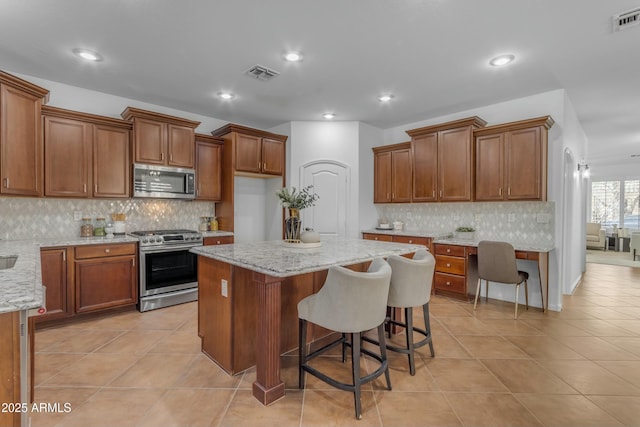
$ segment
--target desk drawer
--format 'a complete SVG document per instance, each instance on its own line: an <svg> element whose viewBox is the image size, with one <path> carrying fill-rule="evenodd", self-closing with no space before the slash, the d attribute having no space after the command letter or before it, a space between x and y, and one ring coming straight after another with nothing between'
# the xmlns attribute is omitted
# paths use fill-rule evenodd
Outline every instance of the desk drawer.
<svg viewBox="0 0 640 427"><path fill-rule="evenodd" d="M76 259L94 258L101 257L110 256L133 255L136 253L136 249L137 243L127 243L123 244L108 244L88 245L76 246L75 251L75 255Z"/></svg>
<svg viewBox="0 0 640 427"><path fill-rule="evenodd" d="M451 274L455 274L463 276L465 275L465 259L463 258L449 256L443 255L436 255L436 272L442 272Z"/></svg>
<svg viewBox="0 0 640 427"><path fill-rule="evenodd" d="M363 239L370 240L382 241L386 241L390 242L393 240L393 236L385 234L384 234L363 233Z"/></svg>
<svg viewBox="0 0 640 427"><path fill-rule="evenodd" d="M463 257L465 256L465 246L454 245L440 244L435 244L435 254L454 256Z"/></svg>
<svg viewBox="0 0 640 427"><path fill-rule="evenodd" d="M466 280L464 276L458 276L437 272L434 277L435 287L437 289L463 294L466 294Z"/></svg>

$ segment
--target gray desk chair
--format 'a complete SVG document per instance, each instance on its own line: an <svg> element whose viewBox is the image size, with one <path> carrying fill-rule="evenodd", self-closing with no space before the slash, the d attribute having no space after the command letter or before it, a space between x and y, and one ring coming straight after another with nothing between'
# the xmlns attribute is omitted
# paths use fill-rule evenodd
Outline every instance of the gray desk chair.
<svg viewBox="0 0 640 427"><path fill-rule="evenodd" d="M428 344L433 358L435 355L430 327L429 314L429 304L435 269L435 259L432 254L425 250L418 250L411 259L399 256L389 256L387 260L391 267L392 274L387 306L391 308L392 317L388 320L390 332L393 324L405 328L406 338L406 347L398 347L387 344L386 349L408 355L410 375L415 375L415 361L414 350ZM425 325L424 330L413 326L413 307L419 307L422 306ZM394 308L404 308L404 314L405 322L393 318ZM424 336L422 340L414 342L413 338L414 332ZM378 343L372 339L364 338L369 342Z"/></svg>
<svg viewBox="0 0 640 427"><path fill-rule="evenodd" d="M386 378L387 388L391 390L390 378L385 346L384 326L391 273L391 266L381 258L375 258L366 273L357 272L341 267L330 267L324 284L318 293L309 296L298 302L299 332L299 388L305 388L305 371L336 388L354 393L355 413L357 419L361 419L361 385L370 382L384 373ZM342 344L342 356L345 363L345 346L351 346L353 384L340 382L319 371L308 364L310 360L339 344ZM328 329L341 333L341 337L311 353L307 354L306 339L307 321ZM380 355L361 347L361 333L378 328ZM360 377L360 356L362 352L381 363L377 369L364 377ZM352 337L349 343L346 338L348 333Z"/></svg>
<svg viewBox="0 0 640 427"><path fill-rule="evenodd" d="M489 281L507 284L514 284L516 287L515 300L515 310L514 319L517 319L518 307L518 293L520 284L524 283L526 307L528 311L528 273L517 269L515 251L512 245L506 242L480 241L478 245L477 253L478 263L478 271L479 275L474 303L474 311L480 294L482 280L486 281L486 299L488 302L488 295Z"/></svg>

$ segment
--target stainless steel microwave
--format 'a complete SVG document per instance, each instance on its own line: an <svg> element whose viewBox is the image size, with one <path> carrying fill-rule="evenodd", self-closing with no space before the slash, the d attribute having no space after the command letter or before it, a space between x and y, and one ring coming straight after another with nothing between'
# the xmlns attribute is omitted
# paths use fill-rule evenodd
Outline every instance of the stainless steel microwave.
<svg viewBox="0 0 640 427"><path fill-rule="evenodd" d="M133 197L142 198L161 198L184 199L195 199L195 170L186 168L170 167L142 164L134 164L133 170L134 182Z"/></svg>

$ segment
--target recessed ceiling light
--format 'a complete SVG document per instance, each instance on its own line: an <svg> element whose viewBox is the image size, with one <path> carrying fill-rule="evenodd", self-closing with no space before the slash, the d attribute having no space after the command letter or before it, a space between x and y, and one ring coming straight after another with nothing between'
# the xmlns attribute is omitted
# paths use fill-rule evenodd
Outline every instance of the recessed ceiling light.
<svg viewBox="0 0 640 427"><path fill-rule="evenodd" d="M322 117L329 120L334 118L337 116L333 113L324 113Z"/></svg>
<svg viewBox="0 0 640 427"><path fill-rule="evenodd" d="M382 95L378 96L378 100L382 102L388 102L394 98L394 95L390 94L384 94L386 95Z"/></svg>
<svg viewBox="0 0 640 427"><path fill-rule="evenodd" d="M102 57L99 53L86 49L79 48L75 48L74 50L73 48L73 53L77 56L85 60L95 62L102 61Z"/></svg>
<svg viewBox="0 0 640 427"><path fill-rule="evenodd" d="M506 54L508 55L502 55L492 58L489 62L489 64L493 66L498 67L504 66L512 62L515 58L515 56L511 54Z"/></svg>
<svg viewBox="0 0 640 427"><path fill-rule="evenodd" d="M226 100L230 100L234 98L235 96L233 93L229 92L220 92L217 94L219 98Z"/></svg>
<svg viewBox="0 0 640 427"><path fill-rule="evenodd" d="M290 62L298 62L302 60L302 55L300 52L292 51L291 52L287 52L284 56L285 60L289 61Z"/></svg>

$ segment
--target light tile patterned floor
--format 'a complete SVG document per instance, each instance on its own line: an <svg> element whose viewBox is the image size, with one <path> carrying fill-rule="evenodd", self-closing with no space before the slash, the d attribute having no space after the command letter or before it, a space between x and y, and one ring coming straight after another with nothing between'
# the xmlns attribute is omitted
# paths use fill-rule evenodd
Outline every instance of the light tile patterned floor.
<svg viewBox="0 0 640 427"><path fill-rule="evenodd" d="M590 264L576 295L564 297L565 311L542 313L537 309L521 310L519 320L512 320L513 304L497 301L482 303L474 314L472 305L437 297L430 303L436 357L431 359L426 348L420 348L416 376L409 376L405 358L391 353L392 392L385 390L381 380L365 386L363 394L363 420L354 420L352 396L308 376L306 391L297 390L296 356L283 356L282 376L288 388L285 398L266 408L250 396L254 370L231 378L200 352L195 303L144 313L127 313L36 333L36 402L71 403L71 413L33 413L32 426L351 426L640 426L640 268ZM344 375L347 368L331 356L318 361L331 371ZM367 359L365 369L371 368Z"/></svg>

